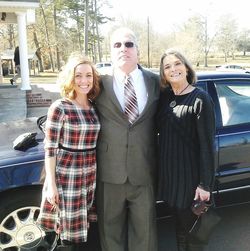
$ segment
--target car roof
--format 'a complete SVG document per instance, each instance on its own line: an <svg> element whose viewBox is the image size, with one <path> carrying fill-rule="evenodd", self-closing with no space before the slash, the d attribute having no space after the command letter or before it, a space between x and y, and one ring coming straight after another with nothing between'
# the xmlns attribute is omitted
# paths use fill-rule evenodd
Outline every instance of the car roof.
<svg viewBox="0 0 250 251"><path fill-rule="evenodd" d="M229 79L250 79L250 74L248 73L230 72L226 72L208 71L198 71L200 72L196 72L198 80L198 81L205 80L213 80L220 79L218 80Z"/></svg>

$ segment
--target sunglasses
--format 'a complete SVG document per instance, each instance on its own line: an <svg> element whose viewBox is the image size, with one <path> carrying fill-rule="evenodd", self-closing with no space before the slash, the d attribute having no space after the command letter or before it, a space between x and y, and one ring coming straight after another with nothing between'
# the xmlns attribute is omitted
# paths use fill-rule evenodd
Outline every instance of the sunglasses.
<svg viewBox="0 0 250 251"><path fill-rule="evenodd" d="M134 47L134 42L127 42L123 43L119 42L115 42L117 43L114 43L114 48L119 48L123 45L121 44L124 44L126 48L130 48Z"/></svg>

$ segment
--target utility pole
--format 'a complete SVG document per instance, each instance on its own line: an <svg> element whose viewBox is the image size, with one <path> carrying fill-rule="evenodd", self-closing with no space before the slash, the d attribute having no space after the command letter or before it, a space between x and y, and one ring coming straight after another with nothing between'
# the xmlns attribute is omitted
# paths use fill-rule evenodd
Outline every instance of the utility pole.
<svg viewBox="0 0 250 251"><path fill-rule="evenodd" d="M149 15L147 18L147 45L148 49L147 47L148 51L147 55L148 53L148 61L147 64L149 69L150 67L150 48L149 33Z"/></svg>
<svg viewBox="0 0 250 251"><path fill-rule="evenodd" d="M204 27L205 25L204 29L205 27L204 32L205 32L204 51L204 67L208 67L208 63L207 61L209 49L208 46L208 33L207 20L207 16L205 16L204 19Z"/></svg>

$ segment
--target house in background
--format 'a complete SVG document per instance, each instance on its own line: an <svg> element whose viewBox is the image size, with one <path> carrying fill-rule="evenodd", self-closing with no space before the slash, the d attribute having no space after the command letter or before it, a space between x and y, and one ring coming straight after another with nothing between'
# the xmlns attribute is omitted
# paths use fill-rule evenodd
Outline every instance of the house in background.
<svg viewBox="0 0 250 251"><path fill-rule="evenodd" d="M10 74L14 74L15 67L14 58L14 49L10 50L11 49L6 50L1 52L2 68L2 75L3 77L8 75ZM28 56L27 54L29 69L29 75L36 75L38 72L38 59L35 51L29 51L28 49Z"/></svg>
<svg viewBox="0 0 250 251"><path fill-rule="evenodd" d="M20 57L21 75L21 83L20 90L31 90L29 75L29 68L27 38L27 33L26 28L27 24L35 23L35 9L39 7L39 0L30 0L26 1L20 0L10 0L6 1L4 0L0 0L0 23L3 24L18 23L18 37ZM3 74L2 67L1 63L4 55L0 51L0 84L3 80Z"/></svg>

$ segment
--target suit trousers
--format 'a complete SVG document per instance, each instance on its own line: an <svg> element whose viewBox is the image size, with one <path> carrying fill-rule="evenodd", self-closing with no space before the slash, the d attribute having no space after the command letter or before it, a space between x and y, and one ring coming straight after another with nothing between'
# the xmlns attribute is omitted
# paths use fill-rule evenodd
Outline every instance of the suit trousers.
<svg viewBox="0 0 250 251"><path fill-rule="evenodd" d="M101 246L103 251L157 251L156 225L155 202L154 190L152 185L139 186L133 185L127 181L125 184L112 184L98 181L97 186L97 200L98 222Z"/></svg>

